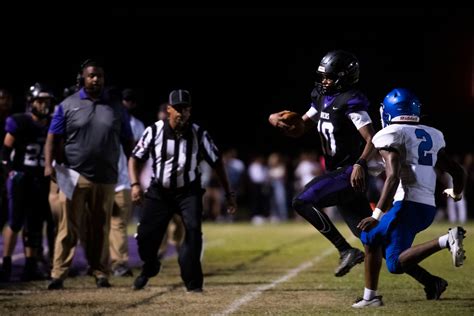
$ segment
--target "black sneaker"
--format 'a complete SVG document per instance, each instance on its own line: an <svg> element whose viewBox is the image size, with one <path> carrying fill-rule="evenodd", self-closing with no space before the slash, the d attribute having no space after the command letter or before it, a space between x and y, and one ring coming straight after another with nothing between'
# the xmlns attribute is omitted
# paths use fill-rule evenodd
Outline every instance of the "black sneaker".
<svg viewBox="0 0 474 316"><path fill-rule="evenodd" d="M203 289L201 288L196 288L192 289L187 289L187 291L185 292L190 293L203 293Z"/></svg>
<svg viewBox="0 0 474 316"><path fill-rule="evenodd" d="M56 279L54 277L48 285L47 289L50 290L60 290L64 289L63 282L63 280L61 279Z"/></svg>
<svg viewBox="0 0 474 316"><path fill-rule="evenodd" d="M441 295L446 289L448 285L447 281L439 277L435 277L432 284L428 286L425 287L424 290L425 291L427 300L439 300Z"/></svg>
<svg viewBox="0 0 474 316"><path fill-rule="evenodd" d="M96 282L97 288L110 288L111 286L111 285L106 277L102 276L100 277L96 277Z"/></svg>
<svg viewBox="0 0 474 316"><path fill-rule="evenodd" d="M142 274L140 274L135 280L132 288L134 289L132 290L139 290L143 289L148 282L149 278L146 276Z"/></svg>
<svg viewBox="0 0 474 316"><path fill-rule="evenodd" d="M335 277L339 277L343 276L349 272L351 268L357 264L362 263L364 260L364 254L365 253L360 250L355 248L352 248L342 252L341 251L340 262L339 266L336 268L335 273Z"/></svg>

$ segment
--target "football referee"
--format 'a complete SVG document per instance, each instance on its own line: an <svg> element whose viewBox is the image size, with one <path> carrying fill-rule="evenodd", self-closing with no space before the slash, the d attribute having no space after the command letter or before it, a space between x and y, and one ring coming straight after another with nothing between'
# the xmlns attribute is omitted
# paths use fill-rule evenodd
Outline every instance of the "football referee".
<svg viewBox="0 0 474 316"><path fill-rule="evenodd" d="M159 272L161 264L157 255L159 247L164 236L171 217L176 213L181 216L185 227L185 240L179 250L178 257L182 279L188 292L202 292L203 284L203 276L200 258L202 249L202 196L205 190L200 186L200 176L199 163L203 158L214 168L225 190L229 213L234 213L237 207L235 197L235 193L231 191L227 176L218 150L208 133L199 126L190 122L192 106L189 92L185 90L173 90L169 96L169 103L167 107L168 119L157 121L146 129L134 149L129 162L129 168L132 191L132 200L139 203L143 203L143 209L137 230L136 236L140 258L144 262L141 274L135 279L133 287L136 290L142 289L147 283L150 277L156 276ZM150 186L144 195L139 180L140 171L144 163L148 158L152 159L152 178Z"/></svg>

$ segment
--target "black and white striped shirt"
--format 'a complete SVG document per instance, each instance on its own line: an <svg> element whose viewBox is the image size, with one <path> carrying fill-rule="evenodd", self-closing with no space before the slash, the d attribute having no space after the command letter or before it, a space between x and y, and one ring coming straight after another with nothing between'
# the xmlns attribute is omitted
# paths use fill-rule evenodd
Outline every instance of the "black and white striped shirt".
<svg viewBox="0 0 474 316"><path fill-rule="evenodd" d="M220 155L218 150L213 141L207 132L196 124L192 124L179 138L170 126L168 120L161 120L146 128L142 136L133 151L132 156L143 161L152 158L152 176L162 187L169 188L180 188L185 186L198 179L200 174L199 163L203 158L208 162L210 166L214 166Z"/></svg>

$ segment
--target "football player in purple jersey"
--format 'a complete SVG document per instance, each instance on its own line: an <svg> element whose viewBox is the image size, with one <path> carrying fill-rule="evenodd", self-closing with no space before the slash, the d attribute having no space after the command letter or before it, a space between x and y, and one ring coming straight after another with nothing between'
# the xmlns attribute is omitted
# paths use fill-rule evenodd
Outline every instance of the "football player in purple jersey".
<svg viewBox="0 0 474 316"><path fill-rule="evenodd" d="M4 243L2 269L0 276L3 281L9 281L11 274L11 257L15 248L18 233L23 227L23 239L26 257L24 271L22 277L22 281L44 279L48 276L40 271L37 264L38 251L41 246L44 215L50 213L48 200L49 184L49 178L44 177L44 144L50 121L53 94L38 83L29 88L27 96L27 112L14 114L6 118L5 129L5 134L2 151L2 165L7 176L8 209L9 215L8 221L3 233Z"/></svg>

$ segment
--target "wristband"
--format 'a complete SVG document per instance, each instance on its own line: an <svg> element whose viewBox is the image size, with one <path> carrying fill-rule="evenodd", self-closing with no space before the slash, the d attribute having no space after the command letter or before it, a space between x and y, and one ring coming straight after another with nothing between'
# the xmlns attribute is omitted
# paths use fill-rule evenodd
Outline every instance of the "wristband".
<svg viewBox="0 0 474 316"><path fill-rule="evenodd" d="M367 169L367 163L365 159L361 158L359 159L354 163L357 164L364 168L365 169Z"/></svg>
<svg viewBox="0 0 474 316"><path fill-rule="evenodd" d="M372 215L372 218L377 219L375 220L380 221L380 219L384 216L384 212L380 209L379 208L375 208Z"/></svg>
<svg viewBox="0 0 474 316"><path fill-rule="evenodd" d="M131 188L132 187L137 185L140 186L140 183L139 182L135 182L131 184Z"/></svg>

